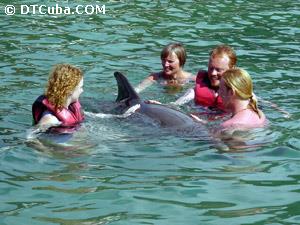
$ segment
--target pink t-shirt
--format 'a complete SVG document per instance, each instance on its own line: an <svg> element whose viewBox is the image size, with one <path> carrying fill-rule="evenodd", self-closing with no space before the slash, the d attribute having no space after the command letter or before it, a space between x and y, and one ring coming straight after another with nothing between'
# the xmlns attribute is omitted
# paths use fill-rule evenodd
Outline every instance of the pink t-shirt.
<svg viewBox="0 0 300 225"><path fill-rule="evenodd" d="M250 109L246 109L246 110L240 112L235 115L230 119L222 123L221 126L223 128L242 128L246 129L263 127L267 124L267 120L264 114L261 111L261 117L259 117L257 113Z"/></svg>

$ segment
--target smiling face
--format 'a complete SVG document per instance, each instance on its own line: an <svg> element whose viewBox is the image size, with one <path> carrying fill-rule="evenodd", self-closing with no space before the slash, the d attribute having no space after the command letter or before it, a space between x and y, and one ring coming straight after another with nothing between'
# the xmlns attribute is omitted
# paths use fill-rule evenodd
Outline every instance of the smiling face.
<svg viewBox="0 0 300 225"><path fill-rule="evenodd" d="M210 58L208 66L208 77L210 81L211 86L217 88L219 87L221 78L225 71L229 69L229 65L230 61L229 57L225 54L226 55L215 56Z"/></svg>
<svg viewBox="0 0 300 225"><path fill-rule="evenodd" d="M170 54L165 58L163 58L161 62L162 62L163 72L168 76L173 76L177 73L182 69L180 65L180 62L177 56L173 51L171 54Z"/></svg>

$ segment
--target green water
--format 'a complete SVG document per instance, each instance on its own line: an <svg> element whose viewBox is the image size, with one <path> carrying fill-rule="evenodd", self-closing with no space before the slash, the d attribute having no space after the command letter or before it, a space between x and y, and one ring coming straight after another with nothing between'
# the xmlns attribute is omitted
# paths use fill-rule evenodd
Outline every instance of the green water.
<svg viewBox="0 0 300 225"><path fill-rule="evenodd" d="M0 92L0 225L26 224L37 225L136 224L231 224L300 224L300 173L300 142L299 138L300 98L299 86L300 56L300 1L225 1L140 1L111 1L95 2L81 1L81 4L106 4L106 14L92 15L4 15L5 6L12 3L7 1L0 3L0 75L1 81ZM163 46L174 41L184 42L189 57L184 69L193 73L206 68L209 51L217 44L227 43L237 51L238 65L246 69L253 76L256 94L265 100L271 101L291 113L291 119L284 118L283 114L266 105L261 105L270 122L270 126L249 138L249 147L236 151L224 152L204 137L183 137L165 132L149 124L141 125L138 120L88 117L82 128L76 135L73 147L50 148L40 151L25 144L26 134L31 125L31 104L36 97L43 92L49 71L55 63L69 62L82 68L85 73L85 91L82 96L82 101L91 104L90 98L97 100L100 108L116 98L117 89L113 74L116 69L126 73L130 81L135 85L148 74L161 68L159 56ZM160 87L156 86L143 91L142 97L168 102L175 99L183 93L170 94ZM54 5L54 1L37 1L27 2L23 1L15 5L35 4ZM73 7L77 4L62 0L61 5ZM182 108L188 111L195 109L190 105ZM263 146L252 147L256 144Z"/></svg>

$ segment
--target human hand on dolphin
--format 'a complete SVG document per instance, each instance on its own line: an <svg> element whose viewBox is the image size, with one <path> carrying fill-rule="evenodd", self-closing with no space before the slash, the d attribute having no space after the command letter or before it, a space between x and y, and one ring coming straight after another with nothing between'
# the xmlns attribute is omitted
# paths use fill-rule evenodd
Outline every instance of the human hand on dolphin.
<svg viewBox="0 0 300 225"><path fill-rule="evenodd" d="M144 102L147 104L163 104L161 102L154 100L145 100Z"/></svg>
<svg viewBox="0 0 300 225"><path fill-rule="evenodd" d="M193 114L190 114L190 116L198 122L205 124L209 123L205 120L204 120Z"/></svg>

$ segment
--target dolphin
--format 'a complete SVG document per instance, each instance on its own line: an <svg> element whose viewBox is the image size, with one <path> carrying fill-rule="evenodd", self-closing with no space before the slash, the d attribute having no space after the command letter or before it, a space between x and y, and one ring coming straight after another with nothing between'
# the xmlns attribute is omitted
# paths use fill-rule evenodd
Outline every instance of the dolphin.
<svg viewBox="0 0 300 225"><path fill-rule="evenodd" d="M178 110L162 104L146 103L142 100L140 98L137 93L131 85L126 77L120 72L115 72L114 75L116 79L118 87L118 95L115 102L124 103L128 107L133 107L137 105L140 105L138 112L147 116L159 123L160 126L168 128L185 128L193 126L199 126L203 125L196 121L190 116Z"/></svg>

